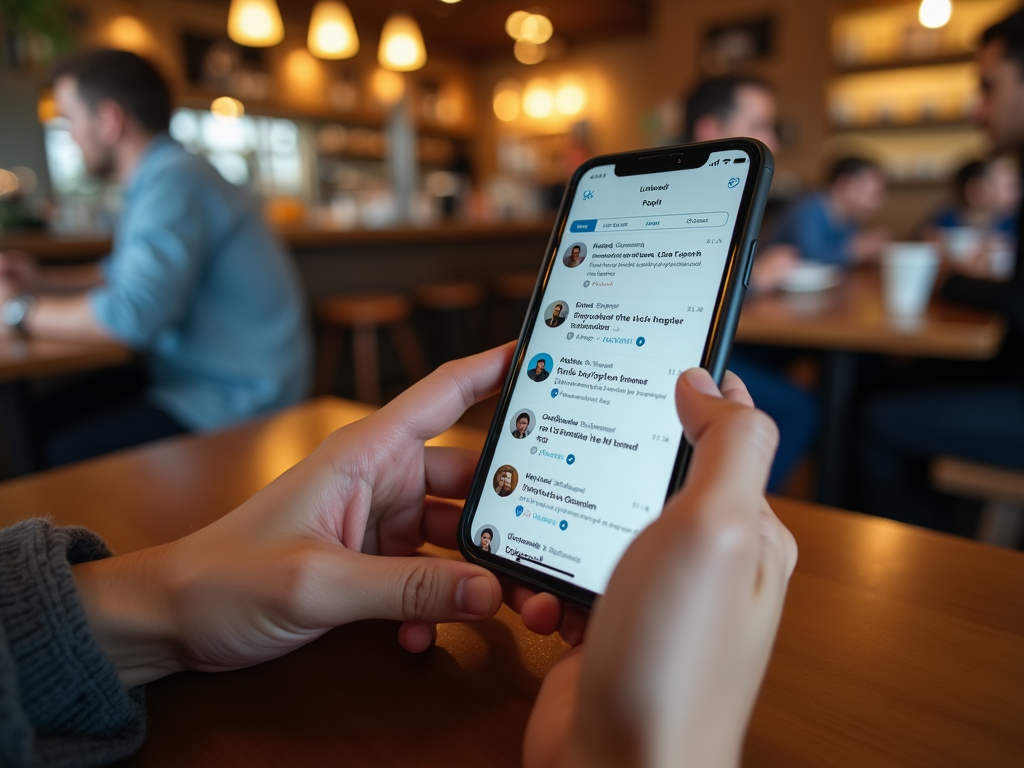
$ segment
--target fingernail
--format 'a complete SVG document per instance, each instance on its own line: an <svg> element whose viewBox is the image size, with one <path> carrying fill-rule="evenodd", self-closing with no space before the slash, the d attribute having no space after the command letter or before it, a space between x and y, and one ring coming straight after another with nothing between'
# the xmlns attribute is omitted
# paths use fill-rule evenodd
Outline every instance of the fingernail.
<svg viewBox="0 0 1024 768"><path fill-rule="evenodd" d="M721 397L721 393L708 372L704 369L698 368L691 368L683 373L683 378L690 387L696 391L710 396Z"/></svg>
<svg viewBox="0 0 1024 768"><path fill-rule="evenodd" d="M480 616L490 616L493 596L490 580L484 576L473 576L462 580L458 583L455 596L456 607L463 613Z"/></svg>

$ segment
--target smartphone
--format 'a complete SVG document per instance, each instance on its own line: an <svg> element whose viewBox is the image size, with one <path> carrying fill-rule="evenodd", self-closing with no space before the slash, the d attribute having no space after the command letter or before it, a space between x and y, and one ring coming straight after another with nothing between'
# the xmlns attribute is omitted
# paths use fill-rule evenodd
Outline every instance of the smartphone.
<svg viewBox="0 0 1024 768"><path fill-rule="evenodd" d="M586 607L603 591L619 559L634 538L659 515L668 496L683 482L689 452L673 397L678 374L692 366L703 366L720 382L734 336L774 167L769 148L754 139L732 139L596 157L581 165L568 184L513 359L459 525L459 547L469 561Z"/></svg>

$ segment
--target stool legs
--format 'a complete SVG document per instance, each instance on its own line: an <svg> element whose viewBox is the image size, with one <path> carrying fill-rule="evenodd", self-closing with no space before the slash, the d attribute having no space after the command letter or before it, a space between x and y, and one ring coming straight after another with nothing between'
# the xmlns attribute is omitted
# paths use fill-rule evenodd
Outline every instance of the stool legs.
<svg viewBox="0 0 1024 768"><path fill-rule="evenodd" d="M428 371L426 360L411 324L404 320L390 327L392 339L404 372L411 384L424 377Z"/></svg>
<svg viewBox="0 0 1024 768"><path fill-rule="evenodd" d="M317 365L313 391L314 396L318 396L330 394L334 391L339 363L341 354L342 336L340 329L325 325L321 330Z"/></svg>
<svg viewBox="0 0 1024 768"><path fill-rule="evenodd" d="M358 401L375 404L380 404L381 400L379 361L379 345L376 326L355 326L352 331L353 339L355 394Z"/></svg>

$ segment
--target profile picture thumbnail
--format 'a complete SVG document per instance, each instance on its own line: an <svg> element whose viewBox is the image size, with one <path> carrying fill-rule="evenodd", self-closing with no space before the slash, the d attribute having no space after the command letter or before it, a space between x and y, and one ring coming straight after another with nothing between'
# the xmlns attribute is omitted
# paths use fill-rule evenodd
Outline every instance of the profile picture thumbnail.
<svg viewBox="0 0 1024 768"><path fill-rule="evenodd" d="M568 314L568 302L562 300L558 300L548 305L544 313L544 321L547 326L553 328L557 328L565 322Z"/></svg>
<svg viewBox="0 0 1024 768"><path fill-rule="evenodd" d="M493 484L494 490L499 497L506 497L511 495L515 490L518 484L518 472L512 465L501 465L495 472L493 478Z"/></svg>
<svg viewBox="0 0 1024 768"><path fill-rule="evenodd" d="M553 364L553 359L548 353L539 353L530 360L526 375L534 382L544 382L550 375Z"/></svg>
<svg viewBox="0 0 1024 768"><path fill-rule="evenodd" d="M496 527L491 524L485 524L478 529L473 537L473 541L478 544L483 551L488 552L497 552L500 536Z"/></svg>
<svg viewBox="0 0 1024 768"><path fill-rule="evenodd" d="M567 247L563 255L562 261L564 265L570 268L574 268L583 263L586 257L587 253L585 244L581 243L574 243Z"/></svg>
<svg viewBox="0 0 1024 768"><path fill-rule="evenodd" d="M528 409L521 409L513 412L510 422L510 427L512 435L515 439L524 439L529 436L535 426L536 420L533 412Z"/></svg>

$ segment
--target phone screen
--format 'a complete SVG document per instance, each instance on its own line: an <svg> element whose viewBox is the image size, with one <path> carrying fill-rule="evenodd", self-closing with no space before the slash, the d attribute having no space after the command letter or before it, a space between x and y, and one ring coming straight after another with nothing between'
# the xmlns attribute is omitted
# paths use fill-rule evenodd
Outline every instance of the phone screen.
<svg viewBox="0 0 1024 768"><path fill-rule="evenodd" d="M592 167L579 179L521 366L516 373L502 427L468 531L474 545L501 558L508 558L596 593L603 593L614 567L632 540L662 512L683 435L673 396L680 372L701 363L752 159L743 150L712 152L703 167L617 177L614 165Z"/></svg>

